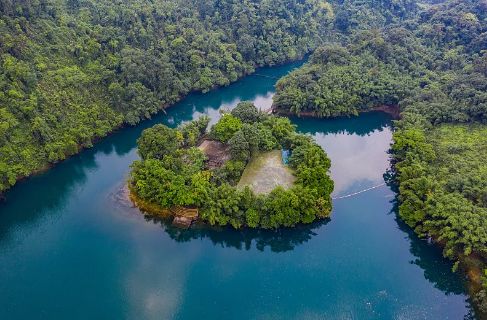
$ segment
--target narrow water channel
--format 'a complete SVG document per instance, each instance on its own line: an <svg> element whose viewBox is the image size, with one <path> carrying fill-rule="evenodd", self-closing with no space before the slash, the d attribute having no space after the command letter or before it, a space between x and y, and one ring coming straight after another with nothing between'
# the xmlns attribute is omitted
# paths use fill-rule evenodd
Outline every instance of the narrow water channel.
<svg viewBox="0 0 487 320"><path fill-rule="evenodd" d="M135 127L123 129L41 175L22 181L7 194L8 201L0 204L0 319L311 319L463 319L471 312L464 281L460 275L451 273L451 263L443 259L438 248L416 237L396 216L394 209L395 193L385 186L347 198L335 200L331 220L277 232L202 228L186 231L174 229L159 221L148 219L121 200L120 189L127 177L130 163L136 158L135 142L142 130L160 122L173 126L204 114L217 118L219 109L232 107L242 100L252 100L264 110L270 106L276 77L282 76L298 64L259 70L264 76L249 76L230 86L204 94L193 94L160 115ZM311 134L328 153L332 161L332 173L336 186L334 196L344 195L383 183L389 164L387 151L391 140L391 119L384 113L368 113L356 118L344 118L329 120L293 119L300 131Z"/></svg>

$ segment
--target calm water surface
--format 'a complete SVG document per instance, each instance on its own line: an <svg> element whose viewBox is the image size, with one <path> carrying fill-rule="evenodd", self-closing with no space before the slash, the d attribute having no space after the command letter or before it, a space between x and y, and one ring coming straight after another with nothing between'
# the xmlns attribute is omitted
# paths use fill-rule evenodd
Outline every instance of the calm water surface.
<svg viewBox="0 0 487 320"><path fill-rule="evenodd" d="M0 319L291 319L462 319L471 312L462 277L450 272L451 264L442 258L440 250L416 237L396 216L394 209L394 193L387 185L350 198L336 200L331 220L277 232L219 230L202 228L184 232L146 218L120 200L120 189L127 177L130 163L136 158L135 142L142 130L160 122L174 126L204 114L217 118L219 108L233 108L240 100L252 100L263 109L270 107L275 80L297 65L258 70L269 77L250 76L230 86L204 95L193 94L161 115L136 127L123 129L100 142L93 148L60 164L46 173L20 183L7 194L8 202L0 204ZM391 119L382 113L368 113L357 118L328 120L293 119L300 131L310 133L332 158L332 175L336 182L335 197L383 183L389 165L387 152L391 139Z"/></svg>

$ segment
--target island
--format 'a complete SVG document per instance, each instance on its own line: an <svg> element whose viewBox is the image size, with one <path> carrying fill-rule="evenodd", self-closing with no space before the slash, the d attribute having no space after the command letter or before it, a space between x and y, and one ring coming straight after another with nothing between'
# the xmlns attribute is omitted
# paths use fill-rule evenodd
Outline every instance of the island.
<svg viewBox="0 0 487 320"><path fill-rule="evenodd" d="M212 225L224 226L229 225L236 229L245 227L271 229L294 226L329 217L332 207L331 194L333 190L333 182L329 176L330 160L324 150L314 142L310 136L298 133L289 119L261 112L250 102L241 102L230 112L224 112L218 122L207 132L210 119L206 116L172 129L160 123L144 131L137 142L140 159L133 162L128 185L132 201L145 213L173 219L173 224L187 228L196 220Z"/></svg>

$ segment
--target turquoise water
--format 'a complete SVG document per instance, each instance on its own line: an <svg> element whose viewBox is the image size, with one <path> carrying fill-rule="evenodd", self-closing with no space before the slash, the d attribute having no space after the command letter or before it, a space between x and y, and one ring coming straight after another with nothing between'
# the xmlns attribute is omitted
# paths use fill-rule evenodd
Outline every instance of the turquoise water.
<svg viewBox="0 0 487 320"><path fill-rule="evenodd" d="M130 163L136 158L135 141L143 129L160 122L175 125L203 114L218 118L220 108L230 108L242 100L252 100L263 109L270 107L275 78L250 76L232 85L206 94L193 94L163 114L136 127L122 129L84 152L60 164L43 174L21 182L7 194L7 202L0 205L0 319L462 319L471 312L463 278L450 272L451 263L443 259L438 248L417 238L396 216L394 209L394 192L382 184L389 165L387 152L391 137L391 119L383 113L369 113L356 118L327 120L293 119L301 131L311 133L332 159L332 175L336 182L335 198L373 186L380 187L353 197L335 200L331 220L277 232L202 228L186 231L174 229L160 221L146 218L124 202L120 190L126 179ZM299 64L259 70L260 74L278 78Z"/></svg>

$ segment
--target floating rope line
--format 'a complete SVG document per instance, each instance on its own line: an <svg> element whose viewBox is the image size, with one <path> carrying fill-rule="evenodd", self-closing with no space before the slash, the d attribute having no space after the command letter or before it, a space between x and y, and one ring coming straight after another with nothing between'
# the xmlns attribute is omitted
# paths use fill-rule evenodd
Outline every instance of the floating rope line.
<svg viewBox="0 0 487 320"><path fill-rule="evenodd" d="M280 79L278 77L270 76L262 74L255 73L252 75L257 76L273 79L278 79L276 80Z"/></svg>
<svg viewBox="0 0 487 320"><path fill-rule="evenodd" d="M332 200L336 200L350 197L366 192L380 187L385 185L387 183L381 183L381 184L365 189L360 191L349 194L343 196L337 197L332 197Z"/></svg>

